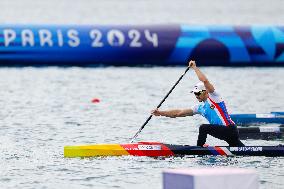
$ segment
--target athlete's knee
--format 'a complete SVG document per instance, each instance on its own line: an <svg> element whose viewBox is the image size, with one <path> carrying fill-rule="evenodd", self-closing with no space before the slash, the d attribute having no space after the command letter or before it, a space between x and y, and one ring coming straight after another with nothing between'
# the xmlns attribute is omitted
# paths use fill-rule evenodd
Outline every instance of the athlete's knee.
<svg viewBox="0 0 284 189"><path fill-rule="evenodd" d="M202 133L207 132L209 125L207 124L204 124L200 125L199 129L199 133Z"/></svg>

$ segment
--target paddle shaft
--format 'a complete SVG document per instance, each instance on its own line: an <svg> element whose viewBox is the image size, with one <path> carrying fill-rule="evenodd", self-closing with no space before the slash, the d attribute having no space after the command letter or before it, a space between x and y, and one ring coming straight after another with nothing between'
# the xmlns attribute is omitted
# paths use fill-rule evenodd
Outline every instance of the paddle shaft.
<svg viewBox="0 0 284 189"><path fill-rule="evenodd" d="M178 80L170 90L159 104L157 107L157 109L160 108L160 107L170 94L181 80L185 74L186 74L190 67L187 67L187 68L184 72L180 77ZM143 129L151 119L153 115L150 115L143 125L140 128L136 133L132 139L131 139L130 143L131 143L135 140L138 135Z"/></svg>

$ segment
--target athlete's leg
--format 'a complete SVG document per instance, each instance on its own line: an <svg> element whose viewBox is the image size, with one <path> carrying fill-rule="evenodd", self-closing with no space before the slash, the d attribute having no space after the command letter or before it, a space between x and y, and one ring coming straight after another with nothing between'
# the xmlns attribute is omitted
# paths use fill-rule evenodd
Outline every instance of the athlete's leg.
<svg viewBox="0 0 284 189"><path fill-rule="evenodd" d="M228 128L228 127L220 125L215 125L211 124L209 129L208 130L207 134L211 135L212 136L221 140L223 140L227 141L231 134L231 129Z"/></svg>
<svg viewBox="0 0 284 189"><path fill-rule="evenodd" d="M205 144L207 136L208 131L210 128L209 129L210 125L211 124L204 124L200 125L199 129L199 133L197 142L197 146L203 146Z"/></svg>
<svg viewBox="0 0 284 189"><path fill-rule="evenodd" d="M238 146L236 147L246 146L240 141L239 137L239 133L236 125L231 125L230 127L231 131L231 135L226 142L228 142L229 146Z"/></svg>
<svg viewBox="0 0 284 189"><path fill-rule="evenodd" d="M202 146L204 145L206 141L207 135L208 134L216 138L223 140L227 140L226 136L228 136L223 132L225 132L225 128L224 126L209 124L201 124L199 128L199 133L197 142L197 146Z"/></svg>
<svg viewBox="0 0 284 189"><path fill-rule="evenodd" d="M234 125L227 126L217 125L212 125L210 131L209 129L208 134L216 138L226 141L229 145L230 146L246 146L240 141L239 137L239 134L236 126Z"/></svg>
<svg viewBox="0 0 284 189"><path fill-rule="evenodd" d="M237 140L229 141L231 142L227 141L230 147L231 146L235 147L239 147L246 146L239 140L241 139L235 139Z"/></svg>
<svg viewBox="0 0 284 189"><path fill-rule="evenodd" d="M202 146L204 145L206 141L207 135L208 134L218 139L226 141L229 145L230 146L244 146L244 144L239 140L239 136L238 132L237 127L233 125L229 126L216 125L210 124L202 124L199 129L199 134L197 144L198 146Z"/></svg>

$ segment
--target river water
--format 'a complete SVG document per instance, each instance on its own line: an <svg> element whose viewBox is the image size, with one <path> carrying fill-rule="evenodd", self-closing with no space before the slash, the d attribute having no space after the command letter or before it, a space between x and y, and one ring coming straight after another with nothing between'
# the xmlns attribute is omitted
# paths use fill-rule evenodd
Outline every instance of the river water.
<svg viewBox="0 0 284 189"><path fill-rule="evenodd" d="M161 67L139 68L116 67L98 68L59 68L55 67L43 68L0 68L0 102L1 106L0 149L1 166L0 177L1 188L135 188L162 188L162 171L169 168L214 167L224 166L256 169L259 175L262 188L283 188L284 158L258 157L194 157L156 159L145 157L115 157L105 158L69 159L63 157L63 146L68 145L99 143L128 143L130 139L145 121L151 111L160 101L184 71L184 67ZM283 80L284 68L239 68L203 67L202 69L207 75L226 101L230 112L235 113L263 113L273 111L283 111ZM138 137L138 141L157 141L176 144L196 144L198 125L205 122L203 118L196 116L175 119L156 117L151 120ZM180 83L164 103L161 109L180 108L188 108L196 103L195 97L189 91L198 80L193 71L189 71ZM284 141L245 140L245 145L276 145ZM209 137L207 142L212 145L226 145L225 142ZM97 98L101 101L95 104L91 102L93 98Z"/></svg>
<svg viewBox="0 0 284 189"><path fill-rule="evenodd" d="M1 0L0 5L1 9L0 14L0 23L11 24L21 23L22 24L113 24L169 24L173 23L178 24L195 24L204 25L209 24L248 25L261 25L266 24L271 25L283 25L284 15L284 1L280 0L239 0L235 1L219 0L178 0L174 1L170 0L91 0L51 0L45 1L23 0Z"/></svg>

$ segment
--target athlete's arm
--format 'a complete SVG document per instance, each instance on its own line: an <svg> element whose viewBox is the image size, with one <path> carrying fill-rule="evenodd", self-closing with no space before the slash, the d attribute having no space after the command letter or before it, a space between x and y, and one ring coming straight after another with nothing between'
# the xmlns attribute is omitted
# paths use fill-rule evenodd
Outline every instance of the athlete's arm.
<svg viewBox="0 0 284 189"><path fill-rule="evenodd" d="M214 91L215 90L213 85L211 84L207 78L200 70L196 65L195 61L191 60L189 63L189 67L191 67L195 72L200 81L203 82L206 89L209 93L213 93Z"/></svg>
<svg viewBox="0 0 284 189"><path fill-rule="evenodd" d="M193 116L193 110L191 109L177 109L165 111L161 111L157 109L153 110L152 110L151 114L157 116L163 116L172 118L181 117L189 116Z"/></svg>

